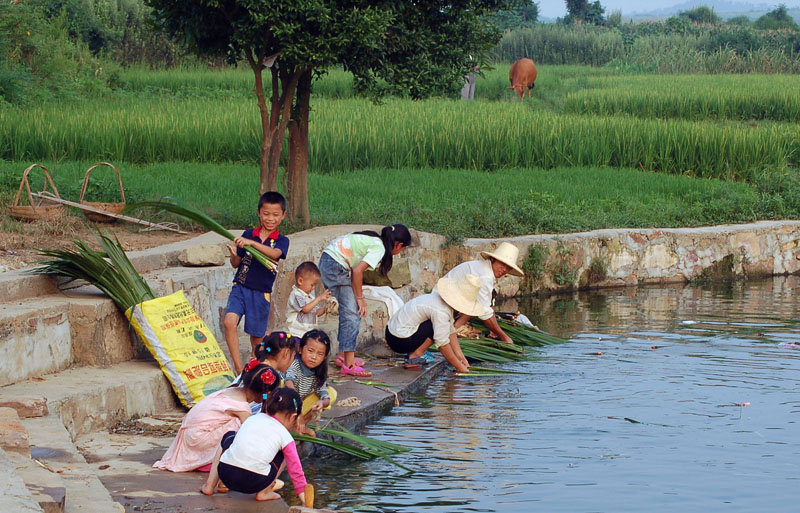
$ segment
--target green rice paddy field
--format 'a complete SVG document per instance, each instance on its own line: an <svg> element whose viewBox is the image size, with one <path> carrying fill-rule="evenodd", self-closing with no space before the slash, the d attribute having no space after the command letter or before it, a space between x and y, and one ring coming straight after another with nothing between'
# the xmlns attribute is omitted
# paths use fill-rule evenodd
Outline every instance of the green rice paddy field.
<svg viewBox="0 0 800 513"><path fill-rule="evenodd" d="M392 97L377 105L352 93L352 79L342 72L330 73L315 84L310 134L312 224L402 221L418 228L447 234L451 239L629 226L684 226L800 216L800 124L799 76L793 75L624 75L601 67L541 66L533 97L520 102L506 87L508 66L501 65L478 80L475 102L441 98L415 102ZM64 198L77 199L82 173L94 161L109 160L120 166L130 200L175 196L207 210L229 225L252 224L257 187L260 128L249 71L192 69L159 71L133 69L121 73L118 91L107 97L2 109L0 119L0 184L8 198L26 165L41 161L51 170ZM97 200L114 198L111 176L98 172L90 190Z"/></svg>

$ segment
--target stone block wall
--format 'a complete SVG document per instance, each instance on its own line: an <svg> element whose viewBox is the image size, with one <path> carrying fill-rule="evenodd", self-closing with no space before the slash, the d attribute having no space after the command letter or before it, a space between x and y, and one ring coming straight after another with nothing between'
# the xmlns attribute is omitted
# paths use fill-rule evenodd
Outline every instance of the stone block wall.
<svg viewBox="0 0 800 513"><path fill-rule="evenodd" d="M526 282L510 275L498 281L499 298L506 298L525 293L547 293L578 289L683 282L698 279L721 279L797 273L800 269L800 221L768 221L749 224L677 229L610 229L571 234L522 236L504 239L467 239L461 246L444 247L445 237L420 231L421 246L408 249L395 258L408 263L412 281L395 291L405 300L431 290L438 279L458 263L476 258L480 251L492 250L505 240L520 248L520 266L532 248L543 257ZM234 271L226 262L223 266L205 267L169 267L147 273L148 280L158 294L165 294L182 288L195 309L206 321L224 346L221 325ZM285 327L285 304L294 281L294 269L306 259L318 263L323 250L332 239L347 232L381 228L373 225L340 225L320 227L292 234L288 258L281 261L273 293L270 326L279 329ZM370 307L359 337L359 350L382 340L388 316L382 304L370 301ZM324 325L335 344L337 317L330 316ZM204 244L225 244L224 239L211 240L205 235Z"/></svg>

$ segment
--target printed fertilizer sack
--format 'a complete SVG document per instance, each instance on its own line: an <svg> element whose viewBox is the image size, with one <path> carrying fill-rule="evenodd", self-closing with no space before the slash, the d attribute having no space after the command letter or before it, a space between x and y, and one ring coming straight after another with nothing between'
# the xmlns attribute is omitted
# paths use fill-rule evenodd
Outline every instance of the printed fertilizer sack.
<svg viewBox="0 0 800 513"><path fill-rule="evenodd" d="M151 353L157 360L179 398L186 407L191 407L207 395L228 385L233 381L234 375L225 357L213 335L204 321L194 310L181 290L170 295L146 301L129 309L126 314L135 330Z"/></svg>

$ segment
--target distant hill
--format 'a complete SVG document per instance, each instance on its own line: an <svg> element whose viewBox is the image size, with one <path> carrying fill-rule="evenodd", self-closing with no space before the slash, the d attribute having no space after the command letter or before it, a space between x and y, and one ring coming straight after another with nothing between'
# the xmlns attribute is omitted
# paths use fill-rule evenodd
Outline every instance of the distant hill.
<svg viewBox="0 0 800 513"><path fill-rule="evenodd" d="M690 0L668 7L655 9L643 12L623 12L623 18L638 21L652 19L663 19L676 15L680 12L689 10L704 5L712 8L721 18L726 19L736 16L744 15L753 20L774 9L778 3L743 3L724 0ZM787 12L800 23L800 7L789 7Z"/></svg>

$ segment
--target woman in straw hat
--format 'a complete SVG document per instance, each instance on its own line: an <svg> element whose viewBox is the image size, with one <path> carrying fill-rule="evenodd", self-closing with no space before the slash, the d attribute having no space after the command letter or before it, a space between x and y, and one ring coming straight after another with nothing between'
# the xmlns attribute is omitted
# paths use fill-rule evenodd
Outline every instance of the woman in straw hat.
<svg viewBox="0 0 800 513"><path fill-rule="evenodd" d="M392 316L386 328L386 337L389 348L398 353L408 353L406 368L416 368L429 362L422 355L433 344L448 361L460 372L469 372L469 365L459 344L454 323L454 312L458 311L465 315L481 315L485 313L484 308L478 301L481 283L475 275L468 275L461 279L455 280L445 277L437 282L436 290L431 293L416 297L409 301Z"/></svg>
<svg viewBox="0 0 800 513"><path fill-rule="evenodd" d="M508 274L520 277L524 276L523 272L517 265L519 251L517 247L504 241L494 252L481 251L482 259L465 262L456 266L445 277L456 280L470 274L475 276L480 280L481 284L478 300L486 312L478 316L494 336L503 341L513 343L512 339L502 330L498 323L493 309L492 298L496 280ZM466 324L471 316L462 311L463 315L456 320L455 325L457 329Z"/></svg>

